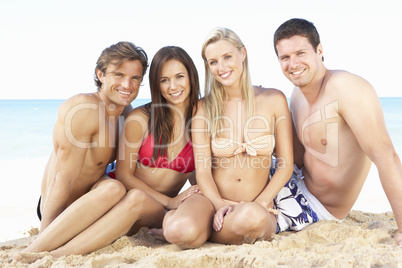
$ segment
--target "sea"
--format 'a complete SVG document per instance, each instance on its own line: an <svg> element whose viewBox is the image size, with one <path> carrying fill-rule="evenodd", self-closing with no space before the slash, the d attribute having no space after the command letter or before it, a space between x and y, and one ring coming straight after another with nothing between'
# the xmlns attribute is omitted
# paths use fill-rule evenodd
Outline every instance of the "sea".
<svg viewBox="0 0 402 268"><path fill-rule="evenodd" d="M2 122L2 126L0 129L0 161L8 160L29 159L49 156L53 146L52 141L53 128L57 118L59 105L65 100L0 100L0 122ZM149 102L149 99L139 99L132 102L133 107L139 106Z"/></svg>
<svg viewBox="0 0 402 268"><path fill-rule="evenodd" d="M40 192L40 185L43 172L47 160L52 150L52 131L57 118L58 107L65 100L0 100L0 187L0 218L2 225L0 232L0 240L15 238L15 231L20 231L29 225L38 227L39 223L36 217L36 206ZM375 165L372 165L369 176L353 209L377 213L391 211L390 206L382 189ZM393 98L380 98L388 131L397 153L402 157L402 96ZM135 107L148 103L150 99L137 99L131 104Z"/></svg>
<svg viewBox="0 0 402 268"><path fill-rule="evenodd" d="M49 156L52 149L52 131L57 118L57 113L59 105L65 100L0 100L0 120L1 124L0 133L0 161L37 158ZM387 128L397 152L402 152L402 97L400 98L380 98ZM133 107L139 106L149 102L149 99L137 99L132 102Z"/></svg>

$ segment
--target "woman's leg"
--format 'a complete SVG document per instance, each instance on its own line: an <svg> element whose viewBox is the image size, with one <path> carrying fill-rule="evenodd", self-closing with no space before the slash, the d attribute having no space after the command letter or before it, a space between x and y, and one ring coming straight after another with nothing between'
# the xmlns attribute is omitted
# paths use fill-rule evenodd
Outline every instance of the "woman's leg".
<svg viewBox="0 0 402 268"><path fill-rule="evenodd" d="M196 248L202 245L210 236L212 229L212 221L214 214L214 208L211 202L206 197L201 194L194 194L184 201L176 210L172 210L167 213L163 222L163 232L165 239L169 242L177 245L182 248Z"/></svg>
<svg viewBox="0 0 402 268"><path fill-rule="evenodd" d="M221 231L217 232L213 231L210 240L213 242L228 244L234 244L253 243L258 239L268 239L276 230L276 220L273 214L270 213L266 208L255 202L247 202L238 204L231 213L227 214L224 218L224 222Z"/></svg>
<svg viewBox="0 0 402 268"><path fill-rule="evenodd" d="M128 192L119 203L98 220L63 246L49 253L56 258L64 255L77 254L85 254L94 251L112 243L112 242L128 233L134 224L137 230L140 225L144 226L149 223L157 227L161 227L165 212L165 208L154 199L144 192L137 189L133 189Z"/></svg>
<svg viewBox="0 0 402 268"><path fill-rule="evenodd" d="M64 244L96 221L118 202L119 202L126 192L124 185L116 180L102 178L89 192L78 199L73 203L64 211L44 230L39 235L32 244L21 252L38 252L54 250Z"/></svg>

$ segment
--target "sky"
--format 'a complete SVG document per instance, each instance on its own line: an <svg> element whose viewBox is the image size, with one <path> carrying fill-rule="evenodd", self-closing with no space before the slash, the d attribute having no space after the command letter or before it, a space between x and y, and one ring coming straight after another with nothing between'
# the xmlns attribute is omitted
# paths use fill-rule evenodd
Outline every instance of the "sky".
<svg viewBox="0 0 402 268"><path fill-rule="evenodd" d="M399 18L402 11L402 0L308 0L302 1L285 0L281 1L273 0L205 0L201 1L177 0L162 1L108 0L87 1L83 0L16 0L10 1L0 0L0 99L65 99L76 94L96 91L93 79L95 63L103 49L120 41L130 41L146 50L150 63L153 56L161 47L168 45L180 46L187 51L194 61L199 72L202 89L204 84L204 70L201 54L202 43L209 32L218 25L234 30L238 34L247 48L253 84L280 89L289 98L293 87L282 73L273 46L273 33L286 20L297 17L306 19L314 23L319 32L324 50L325 64L329 69L343 69L363 77L373 85L380 97L402 97L399 69L402 59L401 29L402 23ZM148 73L144 79L138 98L150 99Z"/></svg>

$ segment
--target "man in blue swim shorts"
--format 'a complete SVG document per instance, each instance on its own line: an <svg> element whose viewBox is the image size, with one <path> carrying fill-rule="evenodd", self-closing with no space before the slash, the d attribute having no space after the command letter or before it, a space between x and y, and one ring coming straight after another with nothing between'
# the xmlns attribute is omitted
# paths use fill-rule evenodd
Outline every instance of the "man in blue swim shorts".
<svg viewBox="0 0 402 268"><path fill-rule="evenodd" d="M277 205L282 214L292 215L286 219L278 215L278 225L280 230L288 228L297 230L302 228L310 222L314 222L319 219L345 219L356 201L366 179L372 162L376 165L382 185L393 210L399 231L394 237L398 244L402 244L402 200L399 193L402 188L402 165L386 129L381 104L373 87L361 77L342 70L329 70L324 65L323 49L318 32L313 23L302 19L292 19L283 23L274 33L274 47L283 73L295 86L290 99L290 108L294 132L294 163L303 170L294 169L299 175L293 177L277 198ZM290 192L300 204L288 200ZM297 213L304 209L304 213ZM287 222L288 227L282 222Z"/></svg>
<svg viewBox="0 0 402 268"><path fill-rule="evenodd" d="M294 164L294 171L291 178L274 199L274 208L278 211L278 215L276 216L277 222L277 233L288 231L298 231L306 226L321 220L331 220L340 221L330 214L326 209L308 190L305 185L303 180L302 169L297 168Z"/></svg>

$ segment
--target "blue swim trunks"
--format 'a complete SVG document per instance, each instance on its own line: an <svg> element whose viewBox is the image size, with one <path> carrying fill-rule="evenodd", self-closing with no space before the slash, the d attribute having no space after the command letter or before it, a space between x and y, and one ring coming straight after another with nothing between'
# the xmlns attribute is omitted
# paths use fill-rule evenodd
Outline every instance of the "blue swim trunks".
<svg viewBox="0 0 402 268"><path fill-rule="evenodd" d="M113 162L108 164L108 166L107 166L104 174L106 175L110 172L114 171L116 167L116 161Z"/></svg>
<svg viewBox="0 0 402 268"><path fill-rule="evenodd" d="M304 183L302 172L295 164L294 166L294 171L290 179L274 199L274 208L279 211L279 215L276 216L277 222L277 229L276 233L287 231L298 231L311 224L321 220L339 220L330 214L325 208L308 190Z"/></svg>

